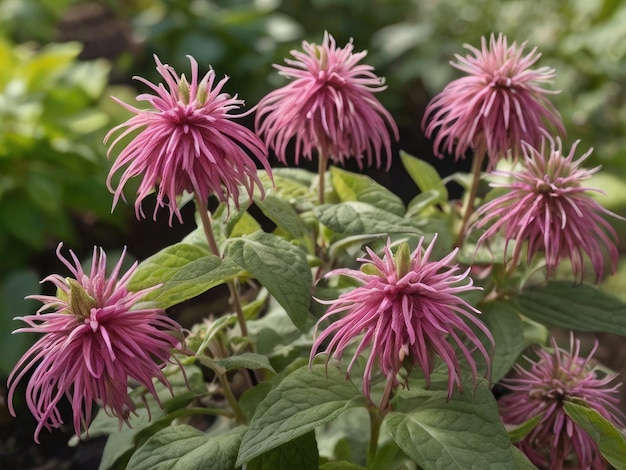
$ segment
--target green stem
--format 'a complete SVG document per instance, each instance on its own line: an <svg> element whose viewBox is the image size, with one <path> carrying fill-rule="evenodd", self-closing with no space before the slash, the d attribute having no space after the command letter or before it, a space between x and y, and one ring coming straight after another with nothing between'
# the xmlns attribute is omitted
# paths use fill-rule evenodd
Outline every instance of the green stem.
<svg viewBox="0 0 626 470"><path fill-rule="evenodd" d="M236 422L239 424L245 424L246 420L245 416L242 411L239 405L237 400L234 395L230 386L226 373L221 374L217 373L218 377L220 381L224 395L231 407L235 415Z"/></svg>
<svg viewBox="0 0 626 470"><path fill-rule="evenodd" d="M210 213L205 202L196 195L195 198L196 203L208 244L211 251L215 256L222 258L222 254L220 252L214 235ZM226 281L229 289L231 301L236 313L242 336L247 337L248 333L245 319L238 290L234 280Z"/></svg>
<svg viewBox="0 0 626 470"><path fill-rule="evenodd" d="M370 439L367 454L367 467L370 468L374 463L377 451L381 425L390 407L390 400L393 387L393 381L389 380L387 383L380 401L380 404L377 408L373 403L368 407L368 411L370 418Z"/></svg>
<svg viewBox="0 0 626 470"><path fill-rule="evenodd" d="M380 432L380 430L384 416L377 407L370 407L368 410L370 418L370 439L367 454L367 468L372 468L376 457Z"/></svg>
<svg viewBox="0 0 626 470"><path fill-rule="evenodd" d="M455 245L460 248L463 245L470 218L474 211L474 204L480 182L480 177L485 156L485 152L481 152L474 155L471 169L472 181L469 194L463 209L463 216L460 229L456 240Z"/></svg>
<svg viewBox="0 0 626 470"><path fill-rule="evenodd" d="M325 175L327 168L328 159L323 151L319 150L318 153L318 200L320 205L324 203L325 195L324 197L325 189Z"/></svg>

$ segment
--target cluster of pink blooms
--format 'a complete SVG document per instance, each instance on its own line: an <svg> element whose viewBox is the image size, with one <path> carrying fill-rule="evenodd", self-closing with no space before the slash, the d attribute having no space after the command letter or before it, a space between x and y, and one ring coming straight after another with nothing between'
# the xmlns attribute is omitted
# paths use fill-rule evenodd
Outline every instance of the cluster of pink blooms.
<svg viewBox="0 0 626 470"><path fill-rule="evenodd" d="M516 375L502 381L511 392L499 400L502 419L505 424L519 425L536 416L541 416L540 421L518 445L536 466L553 470L569 468L602 470L607 467L596 442L568 416L564 409L564 402L578 400L597 412L613 424L621 427L625 425L624 416L619 407L618 390L622 383L614 383L617 376L602 374L592 362L592 358L598 346L597 340L587 357L580 357L580 341L571 335L569 352L557 347L556 339L552 338L552 352L542 349L536 349L537 360L528 359L531 368L526 369L516 364Z"/></svg>
<svg viewBox="0 0 626 470"><path fill-rule="evenodd" d="M111 149L131 135L135 135L115 161L107 182L117 204L129 179L142 175L135 204L137 218L143 218L142 202L156 188L155 216L162 207L181 220L178 198L186 192L205 202L210 196L239 205L241 186L251 201L255 187L264 192L257 171L257 163L271 176L267 155L271 148L282 162L287 162L288 144L295 141L295 162L317 156L342 165L351 157L360 165L391 166L392 143L399 138L396 123L373 94L386 89L370 65L359 64L367 52L353 52L352 41L341 49L327 32L321 45L303 43L304 52L294 51L286 66L275 66L291 82L267 95L256 107L256 133L233 121L242 101L223 92L227 77L217 83L213 69L199 80L198 64L191 56L191 82L155 58L165 85L137 78L155 93L138 95L137 101L147 101L153 109L142 110L116 100L135 115L109 132L106 139L123 130L112 142ZM506 173L513 181L499 186L508 192L479 208L474 229L486 229L479 244L501 235L514 246L511 264L518 265L526 242L528 263L543 252L550 277L563 259L570 258L575 278L583 280L584 257L589 256L598 281L603 277L606 254L614 271L617 262L616 233L601 215L611 215L589 196L590 189L580 184L595 171L580 167L588 153L575 160L576 143L565 157L560 140L551 138L548 128L566 134L557 111L548 100L542 84L554 78L554 69L531 69L541 55L534 49L524 56L525 45L509 44L503 35L493 36L478 49L466 45L473 55L458 58L452 65L469 75L451 82L428 106L422 123L438 154L442 150L461 158L468 150L488 156L488 170L494 169L503 157L522 162L522 170ZM126 287L136 265L121 276L121 259L107 278L104 252L95 250L91 272L87 275L71 251L72 262L57 253L74 277L50 276L44 279L58 287L57 296L32 296L45 304L37 314L21 318L29 326L18 330L45 334L18 363L9 379L11 401L19 381L31 370L26 403L39 422L34 439L43 429L62 425L58 403L65 395L73 405L76 434L90 425L94 402L124 422L136 408L127 391L128 378L138 382L157 399L153 378L172 390L162 370L166 363L178 363L172 353L186 350L181 327L159 310L135 308L136 303L153 288L131 293ZM413 252L403 243L394 253L388 240L381 257L368 248L360 270L338 268L325 275L351 277L359 286L326 303L330 307L317 324L310 362L321 352L339 359L350 346L357 345L347 370L349 374L362 352L368 349L362 391L370 399L373 383L380 378L395 388L403 383L400 375L418 366L428 383L438 357L448 369L448 396L462 389L462 368L469 367L475 384L479 374L476 352L486 360L488 374L495 339L475 314L481 313L459 295L478 289L465 271L454 262L458 247L439 260L432 259L436 236L426 249L422 237ZM601 468L597 445L565 415L562 401L579 397L609 420L618 414L611 377L597 379L589 358L579 359L579 343L573 341L571 352L537 350L539 360L507 382L512 392L501 401L504 422L517 424L540 412L543 419L520 446L534 462L556 468L574 453L582 466ZM112 187L113 175L125 167L116 189ZM342 315L324 329L327 320Z"/></svg>

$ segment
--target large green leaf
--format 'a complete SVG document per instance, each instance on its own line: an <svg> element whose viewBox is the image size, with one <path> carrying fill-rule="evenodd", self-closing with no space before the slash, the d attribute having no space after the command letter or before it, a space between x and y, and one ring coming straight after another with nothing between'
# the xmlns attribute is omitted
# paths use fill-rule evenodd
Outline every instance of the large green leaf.
<svg viewBox="0 0 626 470"><path fill-rule="evenodd" d="M256 232L248 236L231 239L227 246L227 256L255 277L285 309L294 324L301 330L305 328L309 315L309 306L311 301L312 279L305 252L284 239L274 235L263 232Z"/></svg>
<svg viewBox="0 0 626 470"><path fill-rule="evenodd" d="M248 462L254 458L310 432L320 425L334 419L346 409L366 405L365 399L351 382L347 381L344 374L335 368L322 365L315 365L309 370L308 366L301 367L284 378L265 398L259 405L241 444L237 465Z"/></svg>
<svg viewBox="0 0 626 470"><path fill-rule="evenodd" d="M626 441L621 432L598 412L590 407L568 401L564 401L564 407L565 411L572 420L587 432L592 439L597 443L602 454L617 470L626 470Z"/></svg>
<svg viewBox="0 0 626 470"><path fill-rule="evenodd" d="M298 238L306 234L308 231L307 227L291 204L275 195L270 193L262 200L255 201L255 203L267 217L273 221L277 226L295 238Z"/></svg>
<svg viewBox="0 0 626 470"><path fill-rule="evenodd" d="M487 326L494 337L495 343L495 350L491 365L492 365L491 378L492 383L496 383L507 374L521 353L527 345L524 340L523 329L523 324L519 314L511 303L501 300L496 300L479 305L483 313L479 317Z"/></svg>
<svg viewBox="0 0 626 470"><path fill-rule="evenodd" d="M618 298L589 285L573 285L568 281L551 281L544 285L523 290L517 299L517 303L520 311L529 318L544 325L580 331L595 332L607 332L626 336L626 304Z"/></svg>
<svg viewBox="0 0 626 470"><path fill-rule="evenodd" d="M337 233L352 235L383 233L421 233L413 221L378 208L368 203L356 201L324 205L315 207L314 211L320 222L333 231Z"/></svg>
<svg viewBox="0 0 626 470"><path fill-rule="evenodd" d="M399 394L408 397L413 406L408 413L392 412L385 419L389 432L399 447L423 469L451 469L484 468L515 469L516 467L508 434L501 422L495 400L489 389L486 381L481 379L473 395L471 382L466 382L466 391L462 394L455 393L448 402L447 397L448 389L424 389L416 386Z"/></svg>
<svg viewBox="0 0 626 470"><path fill-rule="evenodd" d="M401 199L395 194L366 175L353 173L333 166L330 169L332 184L339 197L342 202L354 201L358 201L370 204L375 207L401 217L405 214L405 206Z"/></svg>
<svg viewBox="0 0 626 470"><path fill-rule="evenodd" d="M316 443L315 433L312 431L290 441L259 456L249 462L247 466L247 470L318 470L319 466L319 455Z"/></svg>
<svg viewBox="0 0 626 470"><path fill-rule="evenodd" d="M167 308L194 297L214 287L225 283L244 273L241 267L231 260L219 258L200 246L181 242L166 248L142 262L132 277L129 286L130 291L135 291L163 283L162 287L145 296L141 301L148 301L161 308Z"/></svg>
<svg viewBox="0 0 626 470"><path fill-rule="evenodd" d="M411 178L417 185L421 192L425 192L433 190L437 192L439 197L439 201L444 203L448 201L448 192L444 183L435 168L426 162L403 151L400 151L400 156L403 164L407 172Z"/></svg>
<svg viewBox="0 0 626 470"><path fill-rule="evenodd" d="M193 427L186 425L166 427L147 440L133 455L128 463L128 468L135 470L232 470L237 453L245 428L243 427L236 428L230 432L215 437L211 437Z"/></svg>

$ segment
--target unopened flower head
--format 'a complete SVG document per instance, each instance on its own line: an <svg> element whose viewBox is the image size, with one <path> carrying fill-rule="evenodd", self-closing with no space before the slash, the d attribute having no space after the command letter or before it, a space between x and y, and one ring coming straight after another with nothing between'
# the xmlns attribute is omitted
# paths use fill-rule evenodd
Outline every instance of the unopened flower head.
<svg viewBox="0 0 626 470"><path fill-rule="evenodd" d="M535 465L553 470L568 468L601 470L607 467L596 442L565 413L564 406L565 401L582 402L618 427L624 425L624 417L619 408L619 382L614 382L617 376L601 374L592 362L592 358L598 346L597 341L587 357L580 357L580 341L571 334L569 351L561 350L552 337L553 352L536 348L537 360L528 359L530 367L526 369L516 364L516 375L501 382L512 392L499 400L503 423L513 425L519 425L540 414L540 421L518 445Z"/></svg>
<svg viewBox="0 0 626 470"><path fill-rule="evenodd" d="M491 225L479 239L478 245L502 232L506 240L505 253L510 241L515 243L511 262L517 266L525 242L527 242L527 262L530 263L537 253L544 252L548 277L552 277L562 259L569 258L576 278L583 281L585 253L589 258L599 283L604 274L604 259L606 254L610 258L613 272L619 259L616 245L617 235L614 229L602 215L617 216L604 208L588 193L599 190L583 186L583 182L591 177L600 168L588 169L581 168L581 164L590 155L591 150L576 160L574 156L579 141L575 142L568 155L562 154L562 141L548 137L542 141L540 151L523 142L524 168L517 172L495 172L500 175L511 177L513 181L509 183L492 183L493 187L506 188L506 193L482 206L477 212L479 218L474 227L480 228Z"/></svg>
<svg viewBox="0 0 626 470"><path fill-rule="evenodd" d="M171 390L171 386L162 370L166 363L178 363L172 355L172 349L181 349L184 343L183 333L179 324L166 316L162 310L153 308L132 309L135 304L155 287L133 293L128 291L126 286L137 265L133 265L125 274L120 274L124 253L107 278L106 271L106 256L103 250L94 249L91 273L85 273L77 257L70 251L71 261L62 256L60 243L56 254L74 277L65 278L55 273L43 279L57 287L56 296L34 295L29 297L40 301L44 304L36 314L17 318L29 325L14 331L44 334L16 365L9 377L9 410L15 415L12 402L18 383L32 371L26 390L26 403L39 424L35 431L35 442L44 427L50 430L61 426L63 422L58 404L65 395L72 405L74 429L77 435L89 427L92 418L94 402L123 423L136 408L127 391L128 380L132 379L139 383L158 400L153 382L154 377Z"/></svg>
<svg viewBox="0 0 626 470"><path fill-rule="evenodd" d="M295 164L302 157L311 160L316 149L321 158L329 158L342 165L349 157L355 157L360 168L365 157L370 167L375 159L377 168L381 166L384 151L388 169L391 163L391 131L398 140L398 130L393 118L373 94L385 89L380 78L375 75L371 66L358 63L366 56L366 51L354 53L352 41L343 48L337 47L334 38L326 32L321 46L303 41L303 51L291 51L296 60L286 59L287 66L275 65L280 74L292 80L289 84L270 93L262 99L258 106L256 121L257 132L274 151L281 162L286 163L288 143L295 137Z"/></svg>
<svg viewBox="0 0 626 470"><path fill-rule="evenodd" d="M105 143L117 130L126 129L112 142L109 152L131 133L141 130L122 151L112 167L107 182L109 188L114 194L113 207L123 195L123 187L131 177L143 175L137 194L135 206L137 217L145 217L141 205L143 200L158 186L154 218L159 208L166 206L170 209L170 225L175 214L182 221L176 198L186 191L205 201L213 194L222 202L232 199L235 204L239 204L240 186L244 187L251 199L256 185L263 196L263 187L257 176L256 164L249 154L253 155L271 176L271 171L267 158L267 150L262 141L250 130L232 120L246 115L228 114L243 105L243 101L222 92L228 76L216 83L216 74L212 69L199 81L198 76L198 65L194 57L188 56L191 63L191 83L183 75L179 77L171 66L164 64L155 56L158 71L165 81L157 86L141 77L133 77L148 86L155 94L146 93L138 96L137 101L147 101L153 109L141 110L114 98L121 105L136 115L111 130L105 138ZM113 189L111 183L113 174L127 165L117 187Z"/></svg>
<svg viewBox="0 0 626 470"><path fill-rule="evenodd" d="M466 44L465 46L473 55L455 55L458 62L451 62L452 66L468 74L453 81L427 105L421 125L427 137L435 136L434 145L435 153L440 156L442 151L455 155L456 159L463 158L469 148L477 154L487 154L490 169L494 168L499 160L510 154L515 161L519 157L522 139L534 146L538 146L547 124L551 124L559 134L565 135L565 130L557 110L545 95L553 92L542 87L543 83L551 81L555 75L555 70L547 67L531 69L541 56L535 48L524 56L525 42L518 46L514 41L509 47L505 35L499 34L497 38L492 34L488 43L486 38L481 38L481 50Z"/></svg>
<svg viewBox="0 0 626 470"><path fill-rule="evenodd" d="M472 371L474 381L477 381L477 368L471 349L478 349L489 365L491 356L468 323L481 330L493 345L493 339L488 330L473 314L480 313L457 294L478 289L467 276L469 270L461 273L457 265L451 265L458 248L439 261L430 261L435 239L424 252L422 238L412 254L406 244L401 244L394 257L388 242L381 258L368 248L369 258L358 259L362 264L361 270L337 269L329 272L327 276L343 275L359 281L362 285L332 301L320 301L331 306L317 324L316 333L327 319L342 313L346 313L318 334L313 345L310 361L314 359L319 348L332 336L325 349L327 360L331 357L341 358L345 348L357 341L358 345L348 369L348 374L363 349L370 347L364 374L363 392L369 398L372 378L377 364L387 380L399 385L398 373L405 364L411 369L416 365L420 367L429 383L435 356L439 356L448 368L448 395L451 396L455 388L462 390L461 368L458 353L464 357Z"/></svg>

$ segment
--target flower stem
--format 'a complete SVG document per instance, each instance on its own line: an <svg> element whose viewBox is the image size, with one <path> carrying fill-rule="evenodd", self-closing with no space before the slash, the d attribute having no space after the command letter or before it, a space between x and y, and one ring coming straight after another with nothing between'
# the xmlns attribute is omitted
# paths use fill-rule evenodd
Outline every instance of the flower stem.
<svg viewBox="0 0 626 470"><path fill-rule="evenodd" d="M370 440L367 455L367 467L370 468L374 463L377 451L381 425L389 409L389 403L393 386L393 381L389 380L387 383L380 401L380 404L377 408L373 403L368 407L368 411L370 418Z"/></svg>
<svg viewBox="0 0 626 470"><path fill-rule="evenodd" d="M463 245L470 218L474 211L474 203L480 182L481 172L485 156L485 152L481 152L474 155L471 169L472 181L468 197L463 209L463 216L460 229L456 240L455 245L460 248Z"/></svg>
<svg viewBox="0 0 626 470"><path fill-rule="evenodd" d="M210 212L208 210L206 203L196 195L195 198L196 203L208 244L211 251L215 256L222 258L222 254L220 252L213 232ZM229 289L231 301L236 313L242 336L247 337L248 333L245 319L238 290L234 279L226 282Z"/></svg>
<svg viewBox="0 0 626 470"><path fill-rule="evenodd" d="M325 175L327 168L328 159L322 150L319 150L318 161L318 200L320 205L324 204L325 196Z"/></svg>
<svg viewBox="0 0 626 470"><path fill-rule="evenodd" d="M385 414L380 412L379 408L373 407L369 407L368 410L370 418L370 439L367 454L367 468L371 468L374 463L377 451L381 425Z"/></svg>
<svg viewBox="0 0 626 470"><path fill-rule="evenodd" d="M239 405L237 400L234 395L230 386L226 373L221 374L217 374L219 378L222 387L222 391L225 397L229 403L235 415L236 422L239 424L244 424L246 421L245 415L243 413Z"/></svg>

